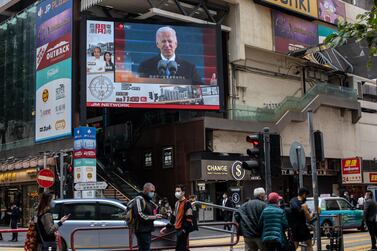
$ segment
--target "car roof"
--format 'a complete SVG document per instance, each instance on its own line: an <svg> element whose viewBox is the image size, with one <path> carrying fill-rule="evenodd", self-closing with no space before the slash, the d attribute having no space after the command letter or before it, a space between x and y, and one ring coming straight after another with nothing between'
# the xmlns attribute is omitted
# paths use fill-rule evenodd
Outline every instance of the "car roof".
<svg viewBox="0 0 377 251"><path fill-rule="evenodd" d="M326 196L324 197L318 197L319 200L328 199L345 199L341 197L336 197ZM314 198L312 197L308 197L307 200L314 200Z"/></svg>
<svg viewBox="0 0 377 251"><path fill-rule="evenodd" d="M89 202L111 202L118 203L123 205L125 204L121 201L114 199L97 198L87 199L83 199L79 198L81 199L58 199L54 200L54 203L72 203Z"/></svg>

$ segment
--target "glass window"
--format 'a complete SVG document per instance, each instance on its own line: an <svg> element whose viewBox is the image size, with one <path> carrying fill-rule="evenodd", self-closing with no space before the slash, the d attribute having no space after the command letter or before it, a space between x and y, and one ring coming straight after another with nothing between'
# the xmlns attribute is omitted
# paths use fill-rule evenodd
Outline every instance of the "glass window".
<svg viewBox="0 0 377 251"><path fill-rule="evenodd" d="M149 169L152 168L152 163L153 165L152 158L152 153L150 152L148 152L144 154L144 167Z"/></svg>
<svg viewBox="0 0 377 251"><path fill-rule="evenodd" d="M54 220L59 220L61 218L59 214L60 214L61 208L61 203L57 204L55 204L53 208L51 210L52 215Z"/></svg>
<svg viewBox="0 0 377 251"><path fill-rule="evenodd" d="M63 210L63 215L71 214L69 218L69 220L95 220L95 214L96 204L83 204L76 203L78 204L68 204L64 205Z"/></svg>
<svg viewBox="0 0 377 251"><path fill-rule="evenodd" d="M339 199L338 202L340 206L341 209L344 210L351 210L352 208L352 206L346 201L342 199Z"/></svg>
<svg viewBox="0 0 377 251"><path fill-rule="evenodd" d="M173 148L171 147L165 147L167 148L163 148L162 152L163 158L163 168L172 168L173 166Z"/></svg>
<svg viewBox="0 0 377 251"><path fill-rule="evenodd" d="M2 150L33 144L35 111L35 64L36 60L35 45L36 31L35 27L36 11L36 6L32 5L15 16L7 20L0 24L0 122L0 134Z"/></svg>
<svg viewBox="0 0 377 251"><path fill-rule="evenodd" d="M125 214L126 212L121 208L111 205L100 205L99 210L100 210L99 217L100 220L125 220Z"/></svg>
<svg viewBox="0 0 377 251"><path fill-rule="evenodd" d="M330 200L326 200L326 210L339 210L339 206L336 200L334 199Z"/></svg>

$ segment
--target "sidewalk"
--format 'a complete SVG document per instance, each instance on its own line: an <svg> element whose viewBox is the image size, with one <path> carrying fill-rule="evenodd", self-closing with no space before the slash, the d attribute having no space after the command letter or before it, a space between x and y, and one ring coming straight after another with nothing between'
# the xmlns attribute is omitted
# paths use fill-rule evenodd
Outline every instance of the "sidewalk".
<svg viewBox="0 0 377 251"><path fill-rule="evenodd" d="M3 233L2 235L4 240L0 241L0 247L23 247L24 245L25 235L26 237L26 232L21 232L23 233L18 233L18 242L10 242L9 240L13 239L12 238L12 233ZM0 225L0 229L10 229L9 227L1 226Z"/></svg>

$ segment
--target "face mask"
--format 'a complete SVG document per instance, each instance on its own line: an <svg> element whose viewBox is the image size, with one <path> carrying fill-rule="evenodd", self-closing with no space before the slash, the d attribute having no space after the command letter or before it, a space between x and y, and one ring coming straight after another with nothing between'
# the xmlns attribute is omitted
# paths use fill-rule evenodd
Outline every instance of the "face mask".
<svg viewBox="0 0 377 251"><path fill-rule="evenodd" d="M182 197L182 193L180 192L175 192L175 196L177 199L181 199Z"/></svg>
<svg viewBox="0 0 377 251"><path fill-rule="evenodd" d="M225 195L223 195L223 198L226 199L228 197Z"/></svg>
<svg viewBox="0 0 377 251"><path fill-rule="evenodd" d="M155 193L153 192L148 192L147 194L150 199L152 199L153 198Z"/></svg>

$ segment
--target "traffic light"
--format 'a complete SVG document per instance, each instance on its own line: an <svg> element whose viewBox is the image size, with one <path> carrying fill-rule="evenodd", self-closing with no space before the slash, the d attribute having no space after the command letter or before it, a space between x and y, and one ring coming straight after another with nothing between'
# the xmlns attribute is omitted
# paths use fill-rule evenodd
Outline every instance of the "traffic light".
<svg viewBox="0 0 377 251"><path fill-rule="evenodd" d="M314 135L314 142L315 148L316 160L319 161L324 161L324 154L323 139L323 135L321 131L318 130L313 133Z"/></svg>
<svg viewBox="0 0 377 251"><path fill-rule="evenodd" d="M246 137L246 141L252 144L254 148L248 149L247 148L247 153L250 159L246 161L242 162L242 168L249 170L256 171L256 173L260 174L260 170L264 171L263 170L263 168L261 168L263 165L264 154L263 133L258 133L256 134L249 135Z"/></svg>

